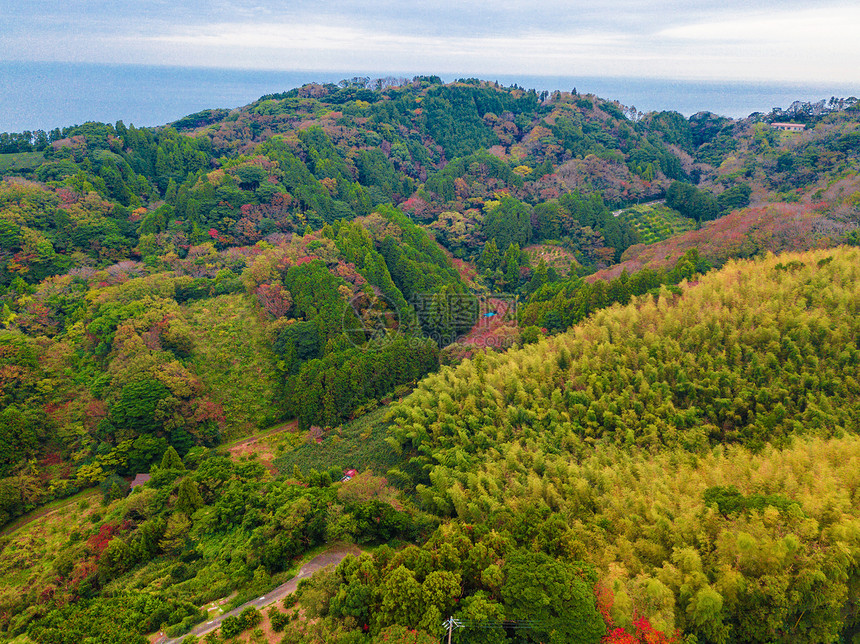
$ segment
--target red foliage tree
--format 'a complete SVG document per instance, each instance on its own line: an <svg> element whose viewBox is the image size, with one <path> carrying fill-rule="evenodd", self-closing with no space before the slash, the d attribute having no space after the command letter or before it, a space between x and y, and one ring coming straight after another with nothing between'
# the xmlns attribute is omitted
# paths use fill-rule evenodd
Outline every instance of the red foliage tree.
<svg viewBox="0 0 860 644"><path fill-rule="evenodd" d="M611 589L602 582L598 582L594 587L594 591L597 609L606 624L608 629L612 627L613 623L610 612L614 602L614 595Z"/></svg>
<svg viewBox="0 0 860 644"><path fill-rule="evenodd" d="M616 628L609 632L602 640L602 644L680 644L681 640L680 632L676 630L673 634L667 634L655 629L645 617L640 617L634 621L633 625L635 630L635 634L628 633L622 628Z"/></svg>
<svg viewBox="0 0 860 644"><path fill-rule="evenodd" d="M280 283L268 284L263 283L256 290L257 298L262 308L274 318L279 318L287 315L292 305L292 301L290 293L284 289Z"/></svg>
<svg viewBox="0 0 860 644"><path fill-rule="evenodd" d="M100 528L98 533L90 537L87 541L87 545L91 552L97 557L101 555L117 531L117 526L110 523L105 523Z"/></svg>

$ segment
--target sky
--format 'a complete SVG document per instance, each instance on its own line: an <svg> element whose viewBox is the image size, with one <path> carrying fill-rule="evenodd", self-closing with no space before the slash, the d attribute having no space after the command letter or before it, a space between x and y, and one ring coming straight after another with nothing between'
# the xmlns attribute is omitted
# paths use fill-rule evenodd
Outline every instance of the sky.
<svg viewBox="0 0 860 644"><path fill-rule="evenodd" d="M804 0L545 0L541 2L517 0L409 0L121 0L99 1L69 0L0 0L0 60L117 63L281 70L363 70L449 74L485 74L574 75L715 80L857 83L860 71L860 3Z"/></svg>

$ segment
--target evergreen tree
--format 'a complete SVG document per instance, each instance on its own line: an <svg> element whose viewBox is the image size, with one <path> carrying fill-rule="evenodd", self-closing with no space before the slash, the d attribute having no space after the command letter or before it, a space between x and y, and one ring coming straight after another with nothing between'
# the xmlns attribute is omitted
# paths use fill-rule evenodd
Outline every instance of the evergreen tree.
<svg viewBox="0 0 860 644"><path fill-rule="evenodd" d="M177 510L189 516L197 509L203 506L204 502L200 494L198 485L190 476L185 476L179 485L176 506Z"/></svg>
<svg viewBox="0 0 860 644"><path fill-rule="evenodd" d="M160 466L161 470L168 470L185 471L185 467L181 458L175 448L172 445L168 447L163 456Z"/></svg>
<svg viewBox="0 0 860 644"><path fill-rule="evenodd" d="M495 238L491 238L485 245L481 255L480 264L483 268L494 270L498 267L501 261L500 253Z"/></svg>

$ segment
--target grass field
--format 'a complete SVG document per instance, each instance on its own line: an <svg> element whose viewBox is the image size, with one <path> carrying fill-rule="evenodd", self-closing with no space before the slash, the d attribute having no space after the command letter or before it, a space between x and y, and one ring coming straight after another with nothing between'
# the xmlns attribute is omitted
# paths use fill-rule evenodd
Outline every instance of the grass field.
<svg viewBox="0 0 860 644"><path fill-rule="evenodd" d="M41 152L20 152L16 153L0 154L0 174L11 171L20 170L32 170L45 161L45 155Z"/></svg>
<svg viewBox="0 0 860 644"><path fill-rule="evenodd" d="M640 235L641 243L650 244L665 240L674 235L695 229L695 221L684 217L664 204L660 203L653 204L640 204L624 210L617 215L619 219L631 224Z"/></svg>
<svg viewBox="0 0 860 644"><path fill-rule="evenodd" d="M194 302L186 307L186 316L197 340L193 354L195 371L211 392L218 392L219 397L214 401L222 405L227 423L225 439L229 440L247 435L257 428L271 425L275 420L271 415L277 376L274 363L274 357L262 322L244 294L236 293Z"/></svg>
<svg viewBox="0 0 860 644"><path fill-rule="evenodd" d="M389 423L384 420L388 410L386 406L381 407L330 431L323 439L321 443L305 440L305 435L283 434L283 439L275 448L282 452L274 460L275 467L283 474L291 474L295 465L305 474L312 468L322 472L336 466L342 470L354 468L360 472L372 470L377 474L384 474L400 462L400 455L385 442ZM298 445L291 444L296 438L300 440Z"/></svg>
<svg viewBox="0 0 860 644"><path fill-rule="evenodd" d="M51 502L17 518L4 526L0 532L0 537L11 535L22 527L41 517L56 513L61 510L65 513L68 508L66 506L78 505L81 501L85 500L89 503L98 503L98 498L99 490L91 488L82 491L70 497Z"/></svg>
<svg viewBox="0 0 860 644"><path fill-rule="evenodd" d="M68 544L71 535L77 533L82 541L104 516L105 511L95 490L89 490L61 502L46 513L44 508L40 509L37 516L31 517L23 524L10 524L0 540L0 588L0 592L25 593L31 587L55 575L52 564L55 558Z"/></svg>

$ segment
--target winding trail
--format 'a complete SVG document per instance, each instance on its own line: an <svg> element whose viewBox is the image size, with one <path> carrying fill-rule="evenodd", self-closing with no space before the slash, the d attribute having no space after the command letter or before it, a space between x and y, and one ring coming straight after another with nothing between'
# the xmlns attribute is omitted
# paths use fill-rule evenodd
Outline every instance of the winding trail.
<svg viewBox="0 0 860 644"><path fill-rule="evenodd" d="M77 503L83 499L87 499L97 496L99 491L96 486L77 493L69 498L47 504L15 518L0 528L0 536L10 535L32 522L38 519L49 516L72 505ZM219 445L218 448L223 448L229 451L237 449L286 431L295 431L298 426L298 421L294 420L267 429L253 435L238 439L232 442Z"/></svg>
<svg viewBox="0 0 860 644"><path fill-rule="evenodd" d="M355 546L336 546L313 558L302 566L296 576L263 596L248 602L209 621L200 624L184 635L177 638L162 637L153 641L153 644L178 644L189 635L201 637L220 627L223 620L230 616L236 616L247 607L254 607L260 610L279 601L295 591L300 581L329 566L336 565L349 554L359 555L362 551Z"/></svg>
<svg viewBox="0 0 860 644"><path fill-rule="evenodd" d="M216 446L219 449L223 448L229 450L228 451L272 436L287 431L298 429L298 420L293 420L267 429L255 434Z"/></svg>
<svg viewBox="0 0 860 644"><path fill-rule="evenodd" d="M98 492L98 488L88 488L66 499L48 504L16 518L4 526L0 531L0 536L4 536L11 535L30 523L38 519L49 516L83 500L97 496Z"/></svg>

